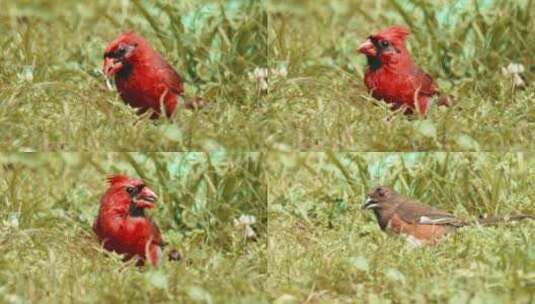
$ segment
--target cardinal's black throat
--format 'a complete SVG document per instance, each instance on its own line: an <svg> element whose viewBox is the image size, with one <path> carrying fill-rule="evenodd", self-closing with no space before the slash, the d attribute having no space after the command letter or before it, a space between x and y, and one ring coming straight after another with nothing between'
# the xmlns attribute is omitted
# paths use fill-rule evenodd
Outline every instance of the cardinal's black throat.
<svg viewBox="0 0 535 304"><path fill-rule="evenodd" d="M127 63L123 63L123 67L117 72L116 76L116 80L119 79L127 79L131 74L133 70L133 66L132 65Z"/></svg>
<svg viewBox="0 0 535 304"><path fill-rule="evenodd" d="M371 70L374 71L375 71L382 67L383 64L378 54L375 56L367 56L368 65Z"/></svg>
<svg viewBox="0 0 535 304"><path fill-rule="evenodd" d="M381 60L381 56L384 51L393 48L389 42L386 46L382 45L381 44L376 38L372 37L369 38L373 44L376 51L376 52L375 56L367 56L368 65L371 70L375 71L382 67L384 63Z"/></svg>
<svg viewBox="0 0 535 304"><path fill-rule="evenodd" d="M140 208L133 203L131 203L129 209L129 216L134 217L145 217L144 210L144 208Z"/></svg>

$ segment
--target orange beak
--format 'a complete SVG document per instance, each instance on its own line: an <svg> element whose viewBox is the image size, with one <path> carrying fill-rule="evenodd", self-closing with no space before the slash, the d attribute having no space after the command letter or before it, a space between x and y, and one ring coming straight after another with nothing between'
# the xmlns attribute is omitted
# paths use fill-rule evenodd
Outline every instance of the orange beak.
<svg viewBox="0 0 535 304"><path fill-rule="evenodd" d="M119 60L115 58L111 58L107 57L104 60L103 70L103 74L110 78L114 76L118 71L122 69L123 65L123 63Z"/></svg>
<svg viewBox="0 0 535 304"><path fill-rule="evenodd" d="M372 57L377 55L377 53L376 49L374 45L371 41L372 40L368 39L358 47L357 51L367 56L372 56Z"/></svg>

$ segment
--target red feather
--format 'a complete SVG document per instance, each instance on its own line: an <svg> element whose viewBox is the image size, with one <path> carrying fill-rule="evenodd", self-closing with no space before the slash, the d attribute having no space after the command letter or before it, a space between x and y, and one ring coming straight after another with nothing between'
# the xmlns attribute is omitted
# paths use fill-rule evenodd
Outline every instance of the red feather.
<svg viewBox="0 0 535 304"><path fill-rule="evenodd" d="M159 118L162 106L167 116L171 116L174 112L181 95L183 95L183 83L181 78L169 63L141 36L130 31L121 35L105 48L103 72L109 77L114 77L119 94L125 102L135 108L139 108L139 113L143 113L149 110L153 111L151 118Z"/></svg>
<svg viewBox="0 0 535 304"><path fill-rule="evenodd" d="M368 37L370 38L359 47L359 51L368 57L368 66L365 72L364 80L365 84L374 98L385 101L393 106L393 110L403 108L406 114L410 114L417 109L420 114L426 114L433 96L438 94L439 90L432 77L426 73L413 62L409 53L405 46L405 39L411 33L408 28L401 26L393 26Z"/></svg>
<svg viewBox="0 0 535 304"><path fill-rule="evenodd" d="M164 243L157 225L149 218L144 215L143 208L150 208L152 205L142 201L147 199L149 203L155 203L156 195L140 180L131 178L124 175L114 175L107 178L110 184L109 188L101 199L99 213L93 225L93 229L105 249L119 253L124 255L126 260L134 258L138 260L138 265L142 265L146 259L150 264L157 265L160 259ZM135 195L128 192L128 188L136 189L137 193Z"/></svg>

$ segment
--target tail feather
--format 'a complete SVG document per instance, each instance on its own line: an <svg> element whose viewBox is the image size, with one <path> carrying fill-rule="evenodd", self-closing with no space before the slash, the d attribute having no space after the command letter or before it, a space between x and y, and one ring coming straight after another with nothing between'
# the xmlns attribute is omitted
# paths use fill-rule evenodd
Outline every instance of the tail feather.
<svg viewBox="0 0 535 304"><path fill-rule="evenodd" d="M452 106L455 101L453 97L454 96L448 95L443 95L438 98L437 103L440 106Z"/></svg>
<svg viewBox="0 0 535 304"><path fill-rule="evenodd" d="M182 258L182 254L177 250L176 249L172 249L168 254L168 260L171 261L180 261Z"/></svg>
<svg viewBox="0 0 535 304"><path fill-rule="evenodd" d="M524 220L535 220L535 216L529 215L515 215L517 216L495 217L489 217L481 218L477 220L470 224L476 225L489 226L519 221Z"/></svg>

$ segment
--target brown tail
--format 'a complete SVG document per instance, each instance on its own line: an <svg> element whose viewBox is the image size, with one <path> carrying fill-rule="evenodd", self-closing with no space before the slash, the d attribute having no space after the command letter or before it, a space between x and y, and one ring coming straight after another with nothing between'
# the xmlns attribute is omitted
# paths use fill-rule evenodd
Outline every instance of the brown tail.
<svg viewBox="0 0 535 304"><path fill-rule="evenodd" d="M168 253L168 257L169 261L180 261L182 259L182 255L178 250L174 249L173 249Z"/></svg>
<svg viewBox="0 0 535 304"><path fill-rule="evenodd" d="M476 225L489 226L519 221L524 220L535 220L535 216L527 215L515 215L517 216L497 217L491 217L481 218L469 224Z"/></svg>
<svg viewBox="0 0 535 304"><path fill-rule="evenodd" d="M184 97L184 105L186 109L193 110L198 110L204 108L208 103L204 98L196 96L192 97Z"/></svg>

